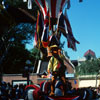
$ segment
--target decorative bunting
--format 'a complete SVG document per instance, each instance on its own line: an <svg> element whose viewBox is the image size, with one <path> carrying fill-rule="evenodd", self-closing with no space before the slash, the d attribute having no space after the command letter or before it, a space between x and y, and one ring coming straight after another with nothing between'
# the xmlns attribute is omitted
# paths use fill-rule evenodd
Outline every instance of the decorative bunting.
<svg viewBox="0 0 100 100"><path fill-rule="evenodd" d="M44 23L44 27L41 39L43 47L46 48L48 46L49 40L49 10L46 16L45 15Z"/></svg>
<svg viewBox="0 0 100 100"><path fill-rule="evenodd" d="M57 20L56 20L58 18L59 12L62 12L64 8L66 3L67 3L67 0L35 0L36 3L39 7L40 8L45 20L45 16L46 16L48 10L49 11L50 17L51 18L51 28L53 28L53 25L55 25L57 23ZM52 29L53 30L53 29Z"/></svg>
<svg viewBox="0 0 100 100"><path fill-rule="evenodd" d="M58 30L61 31L63 35L67 38L68 48L71 48L76 51L76 43L80 44L79 43L76 39L75 39L73 35L71 26L67 15L67 10L65 10L64 16L62 12L59 19Z"/></svg>
<svg viewBox="0 0 100 100"><path fill-rule="evenodd" d="M36 30L34 38L34 46L36 46L40 48L40 43L43 30L43 19L41 14L42 13L38 11L37 20L36 26Z"/></svg>
<svg viewBox="0 0 100 100"><path fill-rule="evenodd" d="M61 33L67 38L68 48L73 48L71 49L76 50L76 43L80 44L79 43L76 39L75 39L73 35L72 30L67 14L66 9L64 15L62 12L64 9L66 3L67 5L67 9L71 8L70 7L70 0L35 0L36 3L39 7L43 15L44 21L43 30L41 40L43 47L47 47L48 45L48 43L50 43L52 39L49 39L50 35L50 33L51 31L48 30L52 30L52 37L54 34L56 37L57 38L61 36ZM82 2L82 0L78 0L81 2ZM60 40L59 38L58 40Z"/></svg>
<svg viewBox="0 0 100 100"><path fill-rule="evenodd" d="M71 48L76 51L76 43L80 44L79 43L76 39L75 39L73 35L71 26L67 15L67 10L66 8L64 17L65 21L65 27L66 25L65 29L67 29L66 34L68 32L67 36L68 46L70 48Z"/></svg>

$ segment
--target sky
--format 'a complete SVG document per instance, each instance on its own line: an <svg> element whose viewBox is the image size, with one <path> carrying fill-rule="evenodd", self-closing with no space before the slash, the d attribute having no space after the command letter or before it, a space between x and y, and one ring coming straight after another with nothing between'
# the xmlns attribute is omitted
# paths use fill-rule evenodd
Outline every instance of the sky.
<svg viewBox="0 0 100 100"><path fill-rule="evenodd" d="M67 11L68 13L68 17L72 28L73 34L76 39L77 40L81 43L80 44L76 44L77 51L73 51L73 50L67 47L67 43L65 43L64 48L65 52L66 50L71 60L76 60L83 57L85 52L90 49L95 52L97 58L100 57L100 0L83 0L83 2L81 3L78 2L78 0L71 0L71 8ZM63 40L68 41L64 38L63 36Z"/></svg>
<svg viewBox="0 0 100 100"><path fill-rule="evenodd" d="M83 57L85 52L89 50L90 49L95 52L97 58L100 57L100 45L99 47L100 41L100 34L99 36L100 32L100 0L83 0L83 2L81 3L77 2L80 0L71 0L71 6L69 10L67 11L68 13L68 17L72 28L73 34L76 39L77 40L81 43L80 44L76 44L77 51L73 51L73 50L67 47L67 42L66 38L62 37L62 41L63 40L66 42L64 46L64 51L67 51L68 55L69 56L71 60L76 60ZM33 46L33 43L32 44ZM31 45L30 46L31 48Z"/></svg>

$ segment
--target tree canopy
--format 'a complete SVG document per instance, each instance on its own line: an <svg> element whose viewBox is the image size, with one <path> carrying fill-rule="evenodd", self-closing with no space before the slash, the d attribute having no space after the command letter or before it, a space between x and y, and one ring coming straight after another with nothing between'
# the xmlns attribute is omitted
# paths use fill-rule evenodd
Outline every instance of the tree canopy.
<svg viewBox="0 0 100 100"><path fill-rule="evenodd" d="M97 74L100 69L100 59L94 59L92 60L88 60L84 62L80 63L82 64L78 66L76 68L76 73L79 75L93 75Z"/></svg>
<svg viewBox="0 0 100 100"><path fill-rule="evenodd" d="M6 73L21 73L21 68L22 70L25 66L25 61L28 59L30 59L34 61L32 58L31 56L31 52L28 51L25 46L27 42L28 43L32 42L32 39L34 35L34 26L30 24L24 24L22 23L12 28L9 32L5 33L5 34L1 39L1 43L0 47L1 46L0 54L1 60L0 58L1 64L0 64L3 68L3 72ZM14 70L15 69L17 70Z"/></svg>
<svg viewBox="0 0 100 100"><path fill-rule="evenodd" d="M34 38L35 26L35 18L37 15L37 8L35 4L33 3L34 6L32 7L35 9L29 10L28 11L26 4L24 3L20 0L6 0L5 5L5 6L9 6L5 9L4 7L3 9L2 0L0 2L0 73L22 73L23 68L24 70L26 60L28 60L32 61L32 66L34 65L34 61L35 61L33 57L31 52L26 49L25 45L28 43L32 42L33 36ZM34 11L34 15L33 13Z"/></svg>

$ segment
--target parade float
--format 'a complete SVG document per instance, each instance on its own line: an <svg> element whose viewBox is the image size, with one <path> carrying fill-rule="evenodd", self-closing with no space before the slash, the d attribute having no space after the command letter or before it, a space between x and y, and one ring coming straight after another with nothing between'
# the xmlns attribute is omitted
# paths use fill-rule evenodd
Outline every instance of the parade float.
<svg viewBox="0 0 100 100"><path fill-rule="evenodd" d="M72 28L71 27L70 22L67 15L67 11L70 7L70 0L35 0L36 5L39 7L39 10L37 15L36 30L34 38L34 46L41 50L43 56L46 55L48 60L52 55L50 52L50 46L55 45L59 46L60 47L60 49L62 49L60 46L61 46L60 42L61 36L62 34L67 40L67 46L75 51L76 51L76 43L79 44L79 43L75 38L72 32ZM81 100L81 99L86 97L86 94L84 94L84 89L82 92L82 96L80 96L79 91L81 90L72 90L70 85L66 88L66 95L63 95L61 90L62 84L58 79L55 86L55 95L53 96L49 96L50 90L50 85L51 80L50 77L45 77L45 79L40 77L41 79L41 81L36 84L32 85L30 85L26 86L27 96L29 100L79 100L77 99ZM73 70L71 74L73 74L75 73L73 64L71 62L67 57L64 58L66 58L64 62L65 62L67 73L65 76L70 73L69 69L72 68L71 70ZM42 64L43 66L39 66L41 65L41 62L43 63L43 61L40 61L39 60L39 65L36 72L38 75L41 71L41 69L42 69L42 74L44 74L44 71L47 75L46 69L47 71L47 64L45 65L46 67ZM31 7L32 9L31 5L32 6L30 1L30 9ZM70 88L68 91L67 89L69 88ZM43 67L45 68L41 68L41 67ZM80 1L81 3L81 0Z"/></svg>

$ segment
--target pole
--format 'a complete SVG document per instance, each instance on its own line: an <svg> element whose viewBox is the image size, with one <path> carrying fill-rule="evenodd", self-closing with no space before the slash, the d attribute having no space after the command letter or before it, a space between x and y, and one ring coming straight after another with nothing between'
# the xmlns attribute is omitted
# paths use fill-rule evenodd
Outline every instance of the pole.
<svg viewBox="0 0 100 100"><path fill-rule="evenodd" d="M3 78L3 68L1 64L0 69L0 82L2 82Z"/></svg>
<svg viewBox="0 0 100 100"><path fill-rule="evenodd" d="M96 76L96 89L97 87L97 82L98 76L100 72L100 70L99 70Z"/></svg>
<svg viewBox="0 0 100 100"><path fill-rule="evenodd" d="M2 72L0 72L0 82L2 82Z"/></svg>
<svg viewBox="0 0 100 100"><path fill-rule="evenodd" d="M30 81L29 77L29 73L28 71L27 78L27 85L29 85L29 79Z"/></svg>
<svg viewBox="0 0 100 100"><path fill-rule="evenodd" d="M96 89L97 87L97 83L98 73L96 76Z"/></svg>

